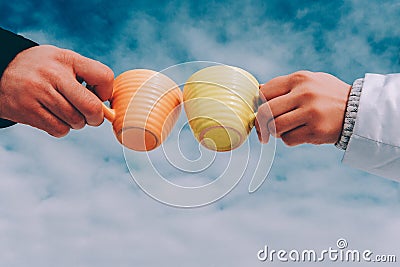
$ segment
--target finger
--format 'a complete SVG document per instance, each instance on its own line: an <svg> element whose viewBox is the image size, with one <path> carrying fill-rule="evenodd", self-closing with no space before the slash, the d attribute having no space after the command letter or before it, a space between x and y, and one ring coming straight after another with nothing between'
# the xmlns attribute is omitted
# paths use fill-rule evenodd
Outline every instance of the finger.
<svg viewBox="0 0 400 267"><path fill-rule="evenodd" d="M73 54L72 59L73 69L76 76L82 78L85 82L93 87L95 93L102 101L106 101L111 97L112 93L113 84L114 78L114 73L109 67L98 61L82 56L77 53L71 51Z"/></svg>
<svg viewBox="0 0 400 267"><path fill-rule="evenodd" d="M271 112L270 116L271 115L275 118L291 111L297 108L298 104L297 102L298 102L297 98L295 97L290 93L271 99L268 102Z"/></svg>
<svg viewBox="0 0 400 267"><path fill-rule="evenodd" d="M261 84L260 91L260 96L267 100L267 101L279 96L287 94L291 90L289 80L287 75L285 76L281 76L277 77L262 85Z"/></svg>
<svg viewBox="0 0 400 267"><path fill-rule="evenodd" d="M267 143L269 140L269 136L270 134L267 125L272 116L269 106L270 105L266 102L267 103L262 104L258 109L255 122L256 129L258 130L259 135L259 139L261 143Z"/></svg>
<svg viewBox="0 0 400 267"><path fill-rule="evenodd" d="M102 109L102 103L100 99L93 93L87 89L77 81L74 79L67 79L60 80L57 86L58 91L73 105L75 109L76 109L84 116L86 121L88 125L97 126L101 124L104 119L104 115Z"/></svg>
<svg viewBox="0 0 400 267"><path fill-rule="evenodd" d="M293 146L301 144L306 143L310 140L312 133L310 129L307 125L303 125L288 132L284 133L281 137L284 143L289 146Z"/></svg>
<svg viewBox="0 0 400 267"><path fill-rule="evenodd" d="M269 139L269 133L262 136L261 134L261 130L257 119L255 121L255 126L258 138L261 143L268 143ZM264 130L265 132L265 129Z"/></svg>
<svg viewBox="0 0 400 267"><path fill-rule="evenodd" d="M58 91L51 87L47 91L43 91L44 93L38 101L48 110L69 126L74 129L79 129L83 128L86 123L84 116L67 101Z"/></svg>
<svg viewBox="0 0 400 267"><path fill-rule="evenodd" d="M70 130L70 129L69 125L68 125L55 116L49 111L44 107L41 107L36 109L36 111L32 117L32 120L28 120L26 124L28 124L34 127L42 130L55 137L59 138L64 136L67 135Z"/></svg>
<svg viewBox="0 0 400 267"><path fill-rule="evenodd" d="M292 111L284 114L268 122L268 129L270 133L276 137L281 137L283 134L301 126L306 124L307 120L306 119L305 112L301 109L296 109Z"/></svg>

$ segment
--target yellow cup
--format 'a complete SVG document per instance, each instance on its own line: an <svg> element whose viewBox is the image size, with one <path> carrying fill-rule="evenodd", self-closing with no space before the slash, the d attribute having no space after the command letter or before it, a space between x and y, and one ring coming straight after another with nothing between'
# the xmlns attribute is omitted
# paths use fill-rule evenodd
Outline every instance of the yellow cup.
<svg viewBox="0 0 400 267"><path fill-rule="evenodd" d="M154 149L160 145L170 133L178 118L181 110L182 94L178 86L175 82L165 75L151 70L143 69L136 69L127 71L121 74L115 79L113 87L113 93L110 101L111 109L103 105L103 111L106 117L113 125L113 129L116 136L120 143L126 147L138 151L149 151Z"/></svg>
<svg viewBox="0 0 400 267"><path fill-rule="evenodd" d="M184 108L189 121L189 124L197 140L207 148L218 151L228 151L236 148L243 144L254 125L255 115L259 93L259 82L249 73L239 68L225 65L218 65L205 68L193 74L186 82L183 92Z"/></svg>

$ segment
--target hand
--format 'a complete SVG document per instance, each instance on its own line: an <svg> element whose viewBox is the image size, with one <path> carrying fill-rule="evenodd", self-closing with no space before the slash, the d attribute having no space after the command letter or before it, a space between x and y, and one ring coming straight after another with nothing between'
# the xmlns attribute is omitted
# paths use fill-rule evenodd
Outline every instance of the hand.
<svg viewBox="0 0 400 267"><path fill-rule="evenodd" d="M337 78L327 73L315 73L307 71L301 71L288 75L275 78L260 87L260 91L261 97L268 101L259 107L256 119L256 126L260 141L263 143L267 143L269 139L269 134L282 139L286 145L292 146L304 143L318 144L331 143L337 142L340 136L343 124L347 101L351 86L343 82Z"/></svg>
<svg viewBox="0 0 400 267"><path fill-rule="evenodd" d="M72 51L58 48L53 46L44 45L30 48L19 53L7 67L0 80L0 117L16 122L30 125L43 130L56 137L61 137L67 134L71 128L79 129L87 125L98 126L104 121L101 102L111 98L114 75L111 69L99 62L82 56ZM80 82L86 82L91 90L87 89Z"/></svg>

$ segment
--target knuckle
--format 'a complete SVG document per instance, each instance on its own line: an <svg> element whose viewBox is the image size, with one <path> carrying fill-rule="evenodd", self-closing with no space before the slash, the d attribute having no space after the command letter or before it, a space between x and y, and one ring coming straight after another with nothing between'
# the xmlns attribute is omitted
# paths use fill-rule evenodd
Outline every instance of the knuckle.
<svg viewBox="0 0 400 267"><path fill-rule="evenodd" d="M103 120L102 113L102 106L100 100L94 99L89 99L87 101L84 113L85 117L87 118L88 124L92 125L96 125L96 126L101 124Z"/></svg>
<svg viewBox="0 0 400 267"><path fill-rule="evenodd" d="M95 116L101 113L102 110L101 103L99 100L95 99L89 99L88 102L88 115L93 116Z"/></svg>
<svg viewBox="0 0 400 267"><path fill-rule="evenodd" d="M74 113L70 115L70 120L72 125L74 129L82 129L85 125L86 123L84 119L81 115L76 112L72 112Z"/></svg>
<svg viewBox="0 0 400 267"><path fill-rule="evenodd" d="M45 81L39 77L38 76L34 76L27 79L24 79L22 83L22 87L30 90L39 91L39 90L42 91L45 86Z"/></svg>
<svg viewBox="0 0 400 267"><path fill-rule="evenodd" d="M295 84L297 84L302 83L308 80L309 80L310 77L312 73L309 71L302 70L293 73L289 75L289 79L290 83Z"/></svg>
<svg viewBox="0 0 400 267"><path fill-rule="evenodd" d="M53 125L52 129L53 130L49 131L49 134L55 137L60 138L65 136L69 133L70 129L69 127L60 123L59 124Z"/></svg>
<svg viewBox="0 0 400 267"><path fill-rule="evenodd" d="M109 83L113 83L114 79L114 73L109 67L105 66L103 76L105 80Z"/></svg>
<svg viewBox="0 0 400 267"><path fill-rule="evenodd" d="M59 70L59 66L53 62L49 62L46 64L40 65L37 70L38 73L40 77L47 79L49 81L53 80L59 76L61 76L58 74L63 73Z"/></svg>
<svg viewBox="0 0 400 267"><path fill-rule="evenodd" d="M289 137L291 136L284 135L286 136L282 136L282 141L288 146L292 147L298 144L294 141L295 140Z"/></svg>
<svg viewBox="0 0 400 267"><path fill-rule="evenodd" d="M54 51L61 50L61 49L55 46L51 45L47 45L49 44L45 45L41 45L38 47L43 48L47 49L45 50L48 51Z"/></svg>
<svg viewBox="0 0 400 267"><path fill-rule="evenodd" d="M319 106L311 104L308 109L307 113L310 119L310 120L315 121L320 120L322 116L323 112Z"/></svg>
<svg viewBox="0 0 400 267"><path fill-rule="evenodd" d="M297 93L301 100L309 102L309 101L314 99L316 98L316 94L313 91L306 87L305 87L297 91L299 92Z"/></svg>
<svg viewBox="0 0 400 267"><path fill-rule="evenodd" d="M52 45L40 45L40 47L44 47L46 51L47 55L48 58L57 60L62 54L64 49L62 49Z"/></svg>
<svg viewBox="0 0 400 267"><path fill-rule="evenodd" d="M75 54L73 51L66 49L58 49L57 53L57 57L59 61L68 65L72 65L74 60Z"/></svg>

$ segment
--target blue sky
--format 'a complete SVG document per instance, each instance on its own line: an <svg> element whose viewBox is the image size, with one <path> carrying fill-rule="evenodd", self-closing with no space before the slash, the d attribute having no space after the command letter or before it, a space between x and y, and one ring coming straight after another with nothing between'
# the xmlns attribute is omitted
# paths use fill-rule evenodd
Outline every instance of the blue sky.
<svg viewBox="0 0 400 267"><path fill-rule="evenodd" d="M341 164L342 152L330 145L289 148L278 141L275 161L265 184L254 194L247 194L248 181L243 181L225 198L206 207L195 209L181 209L169 207L153 200L140 190L132 180L125 163L122 149L114 137L109 123L105 122L100 128L88 127L61 139L55 139L37 130L20 124L0 131L0 266L136 266L258 266L279 264L258 262L255 253L265 245L278 249L326 249L342 237L347 239L351 249L371 249L377 253L400 254L398 243L400 219L400 187L398 183L355 170ZM0 25L30 38L42 44L51 44L70 49L103 62L111 67L116 75L131 68L148 68L159 70L187 61L206 60L239 66L254 74L260 82L302 69L332 73L349 83L368 72L385 73L400 72L400 4L396 1L278 1L211 1L201 4L196 1L151 2L147 1L27 1L0 3ZM177 179L194 179L186 176Z"/></svg>

